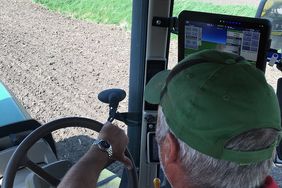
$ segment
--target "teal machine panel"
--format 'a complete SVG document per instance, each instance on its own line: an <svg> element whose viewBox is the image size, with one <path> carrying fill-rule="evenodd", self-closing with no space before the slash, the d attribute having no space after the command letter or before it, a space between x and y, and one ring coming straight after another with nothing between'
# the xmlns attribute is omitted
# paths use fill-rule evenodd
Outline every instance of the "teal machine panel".
<svg viewBox="0 0 282 188"><path fill-rule="evenodd" d="M8 91L8 90L3 83L0 82L0 127L3 126L13 123L22 121L26 120L31 119L29 115L22 106L13 95L12 93Z"/></svg>

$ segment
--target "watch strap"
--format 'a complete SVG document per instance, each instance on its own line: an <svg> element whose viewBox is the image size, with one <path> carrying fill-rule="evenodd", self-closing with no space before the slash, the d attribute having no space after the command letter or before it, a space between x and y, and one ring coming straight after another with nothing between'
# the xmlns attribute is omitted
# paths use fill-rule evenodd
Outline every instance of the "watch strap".
<svg viewBox="0 0 282 188"><path fill-rule="evenodd" d="M98 148L102 151L107 152L107 153L109 157L110 158L111 158L113 154L112 147L106 140L100 139L98 139L94 141L92 145L98 146ZM105 145L108 145L108 147L105 147Z"/></svg>

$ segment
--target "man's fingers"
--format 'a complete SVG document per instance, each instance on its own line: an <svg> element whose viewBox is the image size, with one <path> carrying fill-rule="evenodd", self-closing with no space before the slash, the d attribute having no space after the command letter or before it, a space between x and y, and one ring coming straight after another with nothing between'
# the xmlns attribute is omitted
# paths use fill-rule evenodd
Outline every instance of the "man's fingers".
<svg viewBox="0 0 282 188"><path fill-rule="evenodd" d="M113 124L112 123L108 121L104 123L104 126L108 126Z"/></svg>
<svg viewBox="0 0 282 188"><path fill-rule="evenodd" d="M106 122L102 128L98 136L98 138L103 139L107 141L112 145L113 153L113 159L117 160L123 163L127 166L128 170L132 168L132 163L129 158L127 158L124 154L124 152L129 141L128 137L127 136L124 131L117 126L115 126L110 122Z"/></svg>
<svg viewBox="0 0 282 188"><path fill-rule="evenodd" d="M133 168L133 166L132 162L128 157L124 156L123 155L123 160L120 162L124 163L124 164L129 170Z"/></svg>

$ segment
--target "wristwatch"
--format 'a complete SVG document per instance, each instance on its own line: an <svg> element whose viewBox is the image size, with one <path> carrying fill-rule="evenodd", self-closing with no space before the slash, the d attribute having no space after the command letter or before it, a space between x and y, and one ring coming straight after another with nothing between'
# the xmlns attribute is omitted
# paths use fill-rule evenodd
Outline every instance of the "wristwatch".
<svg viewBox="0 0 282 188"><path fill-rule="evenodd" d="M113 154L112 147L108 142L102 139L98 139L94 141L93 144L93 145L97 145L100 150L108 153L109 158L111 158Z"/></svg>

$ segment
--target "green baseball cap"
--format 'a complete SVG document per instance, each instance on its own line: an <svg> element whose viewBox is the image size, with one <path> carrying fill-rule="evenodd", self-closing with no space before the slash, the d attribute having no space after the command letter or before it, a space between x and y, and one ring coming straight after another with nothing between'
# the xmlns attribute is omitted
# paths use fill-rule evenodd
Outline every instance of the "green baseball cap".
<svg viewBox="0 0 282 188"><path fill-rule="evenodd" d="M145 100L150 103L160 105L165 115L168 125L175 135L189 146L198 151L214 158L235 162L242 165L259 162L271 158L278 140L268 147L260 150L252 151L240 151L225 148L226 143L231 139L245 132L256 129L265 128L272 128L281 131L281 124L280 111L277 98L273 89L266 81L264 74L251 63L247 61L242 57L234 54L212 50L205 50L189 56L183 60L170 71L166 70L155 75L146 86L145 91Z"/></svg>

